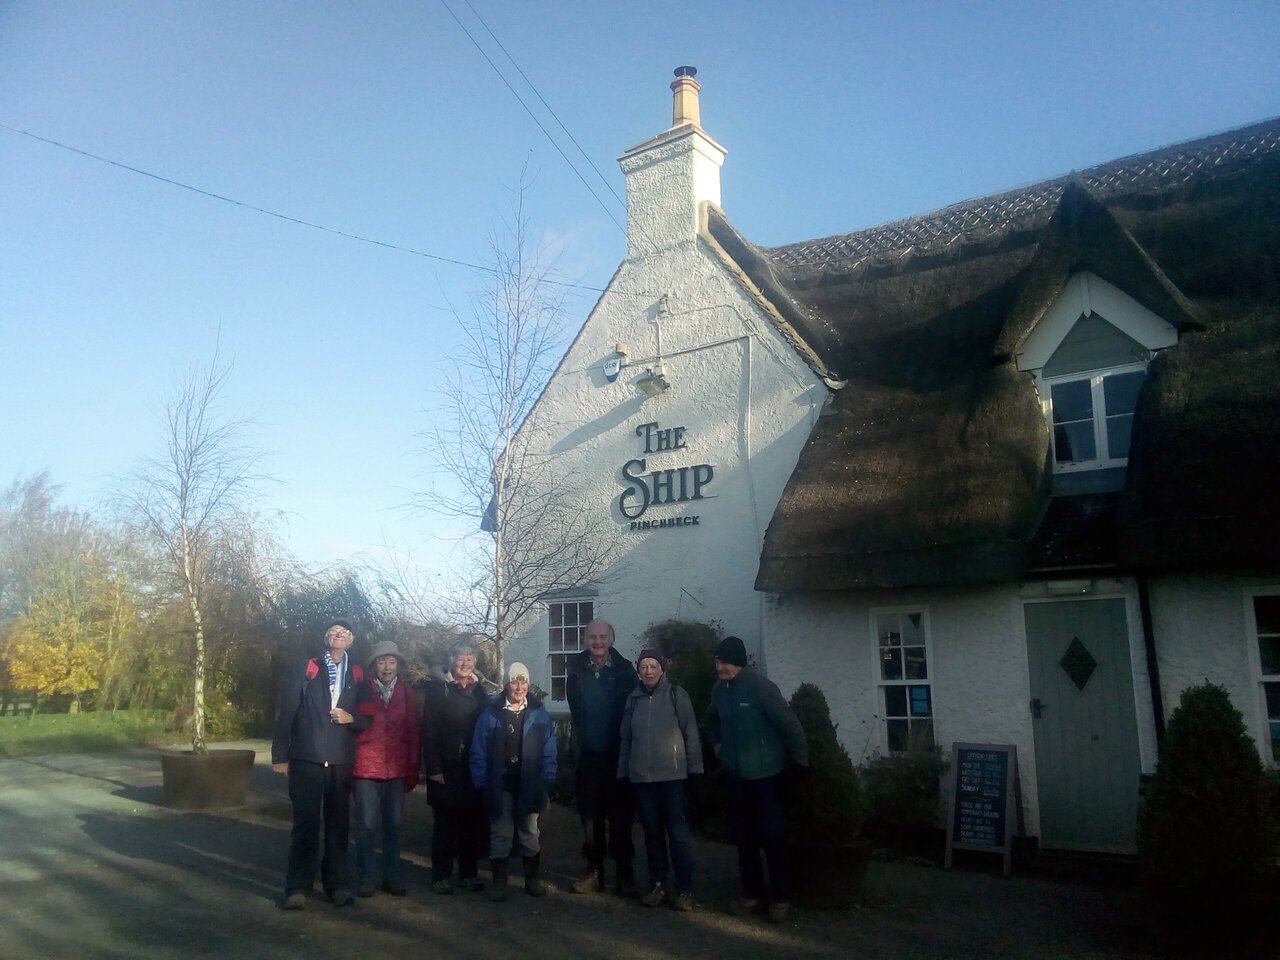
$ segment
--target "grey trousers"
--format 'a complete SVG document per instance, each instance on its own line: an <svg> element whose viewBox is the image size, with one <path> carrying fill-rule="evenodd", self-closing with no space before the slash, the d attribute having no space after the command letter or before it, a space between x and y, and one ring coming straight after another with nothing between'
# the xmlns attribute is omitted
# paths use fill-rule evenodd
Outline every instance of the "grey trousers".
<svg viewBox="0 0 1280 960"><path fill-rule="evenodd" d="M537 813L531 813L517 818L514 814L515 798L513 793L504 790L502 812L496 819L490 819L490 859L504 859L516 852L513 848L513 838L518 841L519 853L527 857L538 855L540 851L540 837Z"/></svg>

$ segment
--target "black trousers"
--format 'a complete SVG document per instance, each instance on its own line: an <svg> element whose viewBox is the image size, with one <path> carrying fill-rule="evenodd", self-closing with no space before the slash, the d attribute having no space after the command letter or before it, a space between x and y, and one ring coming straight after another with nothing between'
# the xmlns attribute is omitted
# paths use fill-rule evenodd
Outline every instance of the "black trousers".
<svg viewBox="0 0 1280 960"><path fill-rule="evenodd" d="M350 889L350 870L348 858L352 770L350 765L326 765L313 762L290 760L288 779L293 818L286 881L286 894L310 890L314 883L322 826L324 838L323 857L320 864L322 887L327 894Z"/></svg>
<svg viewBox="0 0 1280 960"><path fill-rule="evenodd" d="M584 855L590 865L602 865L607 854L620 864L630 864L636 850L632 838L632 824L635 818L634 796L630 781L617 779L617 755L585 752L578 764L575 786L580 814L584 830Z"/></svg>
<svg viewBox="0 0 1280 960"><path fill-rule="evenodd" d="M459 878L465 880L477 877L479 859L488 853L489 839L489 822L478 798L474 809L452 809L441 806L433 807L433 828L431 844L432 870L433 882L451 878L455 857L457 861Z"/></svg>

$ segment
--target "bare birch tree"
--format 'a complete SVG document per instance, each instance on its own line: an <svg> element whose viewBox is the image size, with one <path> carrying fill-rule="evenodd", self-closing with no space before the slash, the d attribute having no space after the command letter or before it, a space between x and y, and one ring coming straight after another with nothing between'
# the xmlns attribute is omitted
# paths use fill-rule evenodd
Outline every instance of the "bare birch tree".
<svg viewBox="0 0 1280 960"><path fill-rule="evenodd" d="M208 555L261 475L258 471L262 453L245 445L241 437L247 420L220 421L217 408L232 367L215 356L208 368L191 370L166 406L164 418L164 455L146 461L135 471L125 500L160 547L188 606L194 635L192 748L195 753L206 753L204 688L206 659L204 610L202 603Z"/></svg>
<svg viewBox="0 0 1280 960"><path fill-rule="evenodd" d="M548 264L534 251L524 210L526 184L521 181L510 218L495 228L490 240L492 284L465 316L454 312L464 339L441 386L438 414L419 436L433 471L432 489L416 496L413 504L429 513L474 521L485 535L466 539L453 583L437 597L436 617L458 623L491 643L499 677L511 631L552 592L573 590L600 580L615 554L611 542L606 542L555 473L548 440L555 427L535 406L563 349L565 285L553 282Z"/></svg>

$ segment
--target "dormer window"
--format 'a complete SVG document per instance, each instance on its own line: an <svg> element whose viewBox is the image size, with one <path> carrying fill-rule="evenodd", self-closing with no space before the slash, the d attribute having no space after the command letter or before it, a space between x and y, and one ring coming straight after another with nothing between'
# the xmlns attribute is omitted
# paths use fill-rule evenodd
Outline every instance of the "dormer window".
<svg viewBox="0 0 1280 960"><path fill-rule="evenodd" d="M1018 368L1033 373L1051 435L1051 457L1060 482L1055 481L1055 492L1062 493L1119 489L1127 463L1137 399L1153 353L1177 343L1176 329L1110 283L1085 270L1072 277L1029 334L1018 353Z"/></svg>
<svg viewBox="0 0 1280 960"><path fill-rule="evenodd" d="M1075 375L1046 379L1055 469L1062 471L1116 467L1127 463L1133 417L1139 391L1145 375L1145 364L1132 364L1083 376Z"/></svg>

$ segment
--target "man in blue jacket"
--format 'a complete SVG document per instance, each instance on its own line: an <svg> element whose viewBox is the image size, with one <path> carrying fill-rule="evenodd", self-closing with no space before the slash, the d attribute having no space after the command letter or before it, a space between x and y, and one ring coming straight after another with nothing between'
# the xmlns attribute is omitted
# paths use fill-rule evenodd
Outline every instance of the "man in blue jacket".
<svg viewBox="0 0 1280 960"><path fill-rule="evenodd" d="M603 890L605 853L612 856L616 862L617 894L634 898L638 893L632 868L634 849L631 833L635 810L631 782L617 777L620 742L620 726L627 700L639 681L634 666L614 648L615 631L607 620L597 619L586 626L583 651L567 659L566 694L571 716L576 801L584 832L585 874L573 883L572 890L583 895Z"/></svg>
<svg viewBox="0 0 1280 960"><path fill-rule="evenodd" d="M808 746L803 728L776 685L748 667L743 640L730 636L720 642L713 655L717 678L708 715L708 735L726 775L730 828L738 850L743 910L756 911L765 904L765 888L760 859L761 846L768 864L771 893L767 909L770 921L781 922L788 916L791 888L781 793L780 776L788 759L800 770L808 769Z"/></svg>
<svg viewBox="0 0 1280 960"><path fill-rule="evenodd" d="M357 694L363 678L362 669L352 664L347 652L354 640L351 624L345 620L331 620L324 633L326 653L303 663L288 676L281 696L272 745L272 770L287 777L293 817L283 908L290 910L304 910L307 893L313 887L322 823L324 834L324 852L320 867L323 890L335 906L351 906L354 902L349 875L348 852L351 785L357 736L370 722L356 711Z"/></svg>

